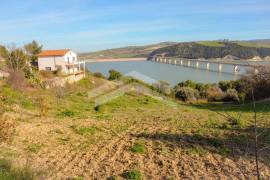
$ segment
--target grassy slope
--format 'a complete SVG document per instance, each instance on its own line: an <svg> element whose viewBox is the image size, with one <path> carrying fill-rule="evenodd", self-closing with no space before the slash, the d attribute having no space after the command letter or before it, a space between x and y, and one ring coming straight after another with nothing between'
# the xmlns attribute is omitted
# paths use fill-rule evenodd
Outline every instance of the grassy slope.
<svg viewBox="0 0 270 180"><path fill-rule="evenodd" d="M222 42L214 41L199 41L201 42L197 42L197 44L204 45L204 46L217 47L224 47L224 44Z"/></svg>
<svg viewBox="0 0 270 180"><path fill-rule="evenodd" d="M45 177L70 178L83 176L86 180L92 177L105 178L138 172L146 179L156 179L195 177L222 178L226 177L235 178L254 177L254 167L251 149L246 149L247 142L252 143L252 139L249 134L253 116L250 105L240 106L235 105L183 104L173 107L152 98L131 93L110 102L95 109L93 99L87 99L87 93L98 84L107 82L91 78L65 88L63 97L57 99L55 90L33 90L20 93L2 84L0 90L2 117L5 125L0 132L0 136L4 133L9 136L4 139L5 143L0 143L0 157L12 160L20 165L27 160L36 171L43 170ZM262 103L257 106L259 122L270 123L266 121L270 114L269 107L270 103ZM265 178L270 177L270 160L267 151L262 153L261 161L262 165L262 173ZM223 115L229 114L233 117L239 117L241 111L241 120L234 121L226 119ZM45 107L48 111L45 116L39 117L41 107ZM270 137L266 135L263 139L263 144L270 144ZM14 128L14 124L16 128L16 133L12 133ZM41 99L45 99L44 103L39 103ZM240 172L239 166L243 166Z"/></svg>
<svg viewBox="0 0 270 180"><path fill-rule="evenodd" d="M250 41L237 41L237 45L238 44L242 46L249 47L259 47L257 48L262 47L270 48L270 43L262 43L258 42L254 41L256 42Z"/></svg>
<svg viewBox="0 0 270 180"><path fill-rule="evenodd" d="M235 42L239 45L247 47L264 47L268 48L270 47L270 43L266 42L256 41L232 41ZM224 44L222 42L218 41L200 41L196 43L198 43L198 44L206 46L215 47L224 47Z"/></svg>
<svg viewBox="0 0 270 180"><path fill-rule="evenodd" d="M92 53L83 53L78 56L81 58L123 58L130 58L147 57L153 50L171 45L176 44L173 42L163 42L165 43L153 44L155 45L141 46L132 46L120 48L106 50L94 52Z"/></svg>

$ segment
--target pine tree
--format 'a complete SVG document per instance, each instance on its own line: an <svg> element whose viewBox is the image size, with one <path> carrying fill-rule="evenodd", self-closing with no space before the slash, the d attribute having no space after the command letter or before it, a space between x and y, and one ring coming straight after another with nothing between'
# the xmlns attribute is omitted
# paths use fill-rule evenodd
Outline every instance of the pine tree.
<svg viewBox="0 0 270 180"><path fill-rule="evenodd" d="M42 45L39 45L34 39L32 42L25 45L24 44L25 51L26 49L27 54L30 58L30 60L32 63L36 63L38 59L38 53L39 55L42 50Z"/></svg>

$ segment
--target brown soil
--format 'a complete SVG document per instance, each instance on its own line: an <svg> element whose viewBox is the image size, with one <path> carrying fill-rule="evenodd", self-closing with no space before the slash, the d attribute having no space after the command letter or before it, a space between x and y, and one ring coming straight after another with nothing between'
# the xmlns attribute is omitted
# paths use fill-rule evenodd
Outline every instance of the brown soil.
<svg viewBox="0 0 270 180"><path fill-rule="evenodd" d="M4 147L15 150L17 154L15 161L18 165L27 162L32 164L32 168L43 173L39 178L52 179L68 179L76 177L83 177L86 179L105 179L112 176L118 176L122 179L122 174L126 171L137 169L142 173L144 179L167 179L171 178L178 179L253 179L255 176L254 165L254 161L248 156L239 157L225 156L215 153L207 153L203 155L186 153L185 146L189 145L191 140L187 137L181 136L179 133L167 120L176 116L180 116L186 120L190 118L188 114L175 110L170 112L169 118L163 119L166 109L161 109L157 110L150 110L142 112L138 117L134 116L135 120L131 125L129 122L127 130L120 133L112 132L102 132L107 136L97 140L96 142L86 147L85 142L88 137L83 136L76 134L71 130L70 126L77 124L85 126L101 126L110 128L113 122L97 122L91 119L78 122L70 120L64 120L64 123L58 120L50 119L35 119L30 122L20 122L16 130L16 135L12 144ZM139 140L143 140L145 144L145 154L137 154L129 151L133 144ZM132 113L124 115L116 114L113 120L120 125L127 121L128 117L131 118ZM266 179L270 177L270 169L268 165L261 163L261 170L263 175ZM32 144L38 145L41 147L38 153L28 152L27 147ZM198 114L196 120L208 115ZM102 131L106 131L105 127Z"/></svg>

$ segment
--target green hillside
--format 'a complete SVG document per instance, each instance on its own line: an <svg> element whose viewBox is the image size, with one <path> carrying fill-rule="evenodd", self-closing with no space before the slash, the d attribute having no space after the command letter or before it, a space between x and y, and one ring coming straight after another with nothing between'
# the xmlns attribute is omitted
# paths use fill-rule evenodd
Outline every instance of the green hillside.
<svg viewBox="0 0 270 180"><path fill-rule="evenodd" d="M186 42L181 43L171 42L165 42L151 45L141 46L131 46L119 48L104 50L95 52L91 52L83 53L79 54L79 58L83 59L100 58L142 58L147 57L150 55L156 54L158 52L169 51L169 55L171 53L175 56L180 57L185 56L189 58L197 57L212 58L210 57L220 58L225 56L229 54L242 58L252 58L255 56L260 56L262 57L269 56L270 40L267 39L263 40L238 41L208 41ZM173 53L170 51L174 51L175 47L180 47L187 53L186 55L182 54L178 54L177 52Z"/></svg>
<svg viewBox="0 0 270 180"><path fill-rule="evenodd" d="M131 46L120 48L111 49L94 52L84 53L79 54L79 58L85 59L98 58L141 58L143 57L144 58L148 56L151 52L157 49L165 47L176 44L175 42L165 42L157 44L144 46Z"/></svg>
<svg viewBox="0 0 270 180"><path fill-rule="evenodd" d="M231 55L243 59L250 59L256 56L263 58L270 55L270 48L265 44L256 43L249 41L205 41L201 42L180 43L171 46L158 49L152 52L149 57L152 57L158 55L164 55L168 57L194 58L222 58L228 55Z"/></svg>

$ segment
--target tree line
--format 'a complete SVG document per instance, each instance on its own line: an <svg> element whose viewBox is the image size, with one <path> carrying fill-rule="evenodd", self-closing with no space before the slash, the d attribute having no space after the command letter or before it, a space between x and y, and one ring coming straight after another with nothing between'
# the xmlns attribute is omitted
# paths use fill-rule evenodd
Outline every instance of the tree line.
<svg viewBox="0 0 270 180"><path fill-rule="evenodd" d="M263 58L267 56L270 56L270 48L258 47L250 47L242 46L236 43L232 42L222 42L220 46L212 46L202 45L195 42L190 42L192 43L181 43L174 45L158 49L154 51L150 54L150 58L159 55L164 55L167 57L187 58L191 59L206 58L206 59L213 58L223 58L228 55L230 55L243 59L250 59L255 57L256 56Z"/></svg>

